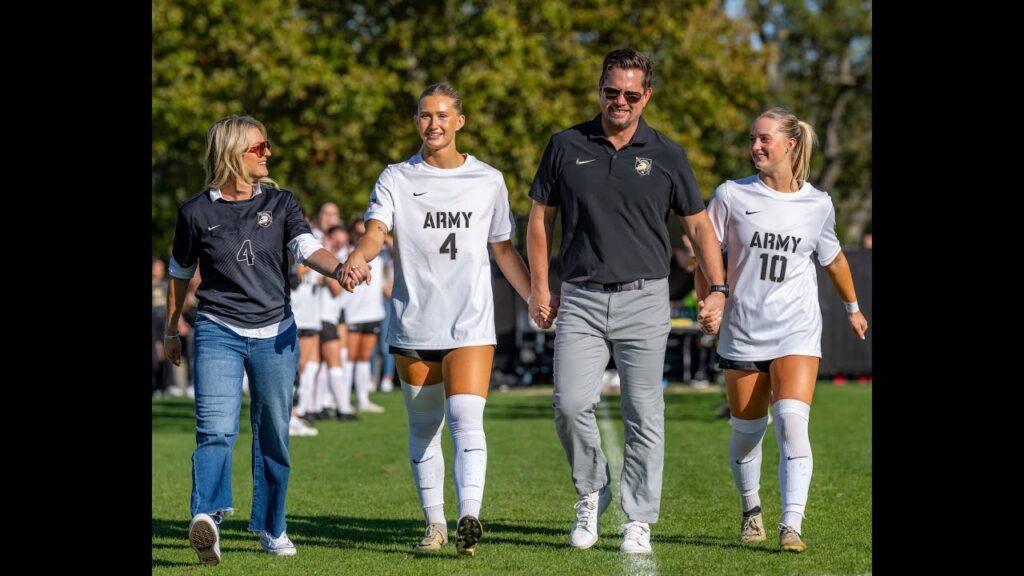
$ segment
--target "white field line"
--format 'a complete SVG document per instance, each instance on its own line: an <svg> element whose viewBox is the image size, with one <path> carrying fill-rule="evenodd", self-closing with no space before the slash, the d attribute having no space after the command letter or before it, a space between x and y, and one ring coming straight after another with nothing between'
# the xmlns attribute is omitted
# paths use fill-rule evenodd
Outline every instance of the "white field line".
<svg viewBox="0 0 1024 576"><path fill-rule="evenodd" d="M611 477L609 483L618 488L623 464L623 447L618 439L618 429L621 423L613 420L610 415L607 403L609 399L605 398L598 404L597 415L605 456L609 464ZM658 572L654 554L629 554L621 553L623 573L628 576L656 576ZM616 525L624 525L628 520L618 503L618 490L612 489L612 502L609 506L608 512L614 509L614 514Z"/></svg>

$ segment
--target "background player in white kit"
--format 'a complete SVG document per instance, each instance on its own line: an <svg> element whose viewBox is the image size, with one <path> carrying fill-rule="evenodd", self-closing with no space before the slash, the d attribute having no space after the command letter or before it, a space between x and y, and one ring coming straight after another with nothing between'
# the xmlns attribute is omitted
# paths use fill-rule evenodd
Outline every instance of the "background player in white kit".
<svg viewBox="0 0 1024 576"><path fill-rule="evenodd" d="M814 138L813 128L785 108L772 108L759 115L751 127L750 153L758 174L719 185L711 199L707 210L722 246L728 253L727 277L732 289L722 320L718 352L725 375L733 431L729 446L730 464L742 501L741 541L765 541L759 494L761 443L768 421L769 398L774 394L775 431L780 451L779 469L782 504L779 545L783 551L802 552L807 548L801 537L801 525L811 477L813 461L808 433L808 420L821 354L822 319L817 294L817 280L812 257L824 266L845 305L852 331L863 340L868 323L858 307L850 269L835 232L835 212L830 196L807 182ZM707 288L706 279L698 272L698 295Z"/></svg>
<svg viewBox="0 0 1024 576"><path fill-rule="evenodd" d="M386 338L395 357L409 420L409 446L412 471L427 525L425 535L415 547L422 550L436 550L448 543L447 527L443 509L444 464L440 440L446 413L454 447L453 473L459 504L457 553L474 556L483 530L479 520L488 454L482 422L496 342L490 267L487 248L490 244L496 263L519 295L527 301L530 294L530 277L524 262L511 243L515 228L502 173L473 156L456 151L455 135L465 124L460 95L450 85L437 84L427 87L420 96L414 121L423 143L419 153L404 162L388 166L379 177L365 215L367 231L343 266L342 285L349 290L372 278L368 262L377 256L389 228L394 230L395 274L392 298L394 313ZM545 318L553 311L544 307Z"/></svg>

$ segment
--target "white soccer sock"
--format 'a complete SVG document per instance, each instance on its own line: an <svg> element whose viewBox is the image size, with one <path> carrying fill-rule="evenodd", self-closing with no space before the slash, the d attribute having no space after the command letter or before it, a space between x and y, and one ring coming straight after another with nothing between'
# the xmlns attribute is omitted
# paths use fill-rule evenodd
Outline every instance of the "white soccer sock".
<svg viewBox="0 0 1024 576"><path fill-rule="evenodd" d="M329 381L329 368L326 362L322 360L317 374L314 398L314 402L315 412L320 412L324 409L328 395Z"/></svg>
<svg viewBox="0 0 1024 576"><path fill-rule="evenodd" d="M449 429L452 436L454 457L453 473L459 505L459 517L470 515L479 518L484 487L487 462L487 454L486 439L483 427L483 415L486 399L473 394L457 394L447 398L447 412Z"/></svg>
<svg viewBox="0 0 1024 576"><path fill-rule="evenodd" d="M341 373L336 385L332 375L332 388L338 407L339 413L353 414L354 410L351 403L351 395L353 384L353 363L346 360L342 360Z"/></svg>
<svg viewBox="0 0 1024 576"><path fill-rule="evenodd" d="M314 398L317 372L319 368L319 364L312 362L307 362L303 368L300 378L299 396L298 413L300 416L314 412Z"/></svg>
<svg viewBox="0 0 1024 576"><path fill-rule="evenodd" d="M773 406L776 421L774 426L780 454L779 473L782 504L782 523L800 532L806 504L813 467L813 460L808 432L810 406L802 401L793 399L777 400Z"/></svg>
<svg viewBox="0 0 1024 576"><path fill-rule="evenodd" d="M344 376L344 371L342 367L329 368L329 382L331 394L334 398L339 410L342 410L344 400L348 400L347 396L350 391L350 386L346 389L343 382ZM345 402L348 406L351 412L351 406L350 402ZM350 379L351 381L351 373L349 373Z"/></svg>
<svg viewBox="0 0 1024 576"><path fill-rule="evenodd" d="M746 512L760 505L759 487L762 458L762 440L768 426L768 419L767 415L759 419L745 420L733 417L729 420L733 429L729 444L729 457L735 485L741 496L742 511Z"/></svg>
<svg viewBox="0 0 1024 576"><path fill-rule="evenodd" d="M402 380L401 385L408 417L409 431L409 450L412 473L427 523L445 523L443 508L444 499L443 494L445 467L443 454L440 444L445 415L444 404L444 387L441 383L425 386L413 386Z"/></svg>
<svg viewBox="0 0 1024 576"><path fill-rule="evenodd" d="M354 363L355 381L355 386L358 404L359 406L363 406L369 403L369 389L371 378L369 361L358 361Z"/></svg>
<svg viewBox="0 0 1024 576"><path fill-rule="evenodd" d="M442 505L433 506L424 508L425 520L427 524L446 524L446 519L444 513L444 506Z"/></svg>

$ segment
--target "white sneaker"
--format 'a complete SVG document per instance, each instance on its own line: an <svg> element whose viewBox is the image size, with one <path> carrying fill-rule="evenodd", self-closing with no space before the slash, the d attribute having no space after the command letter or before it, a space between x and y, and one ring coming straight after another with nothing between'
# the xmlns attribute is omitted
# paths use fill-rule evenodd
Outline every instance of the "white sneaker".
<svg viewBox="0 0 1024 576"><path fill-rule="evenodd" d="M309 425L304 422L299 418L295 416L291 416L289 423L289 436L317 436L319 432L316 428Z"/></svg>
<svg viewBox="0 0 1024 576"><path fill-rule="evenodd" d="M610 488L606 485L603 489L581 497L574 507L577 512L570 534L570 545L575 548L582 549L590 548L597 542L599 533L598 521L600 516L608 506L611 500Z"/></svg>
<svg viewBox="0 0 1024 576"><path fill-rule="evenodd" d="M221 556L219 541L219 529L211 516L204 513L198 513L191 521L189 529L189 539L191 547L195 550L200 560L203 565L216 565L220 562Z"/></svg>
<svg viewBox="0 0 1024 576"><path fill-rule="evenodd" d="M266 531L260 532L260 544L267 553L274 556L292 556L296 555L296 547L288 537L286 532L282 532L281 536L275 539Z"/></svg>
<svg viewBox="0 0 1024 576"><path fill-rule="evenodd" d="M372 402L371 400L367 402L359 405L358 412L375 413L382 413L386 410L381 406Z"/></svg>
<svg viewBox="0 0 1024 576"><path fill-rule="evenodd" d="M380 391L385 393L392 392L394 388L393 379L391 378L382 378L380 385Z"/></svg>
<svg viewBox="0 0 1024 576"><path fill-rule="evenodd" d="M637 521L633 521L623 525L623 541L620 547L620 551L626 553L651 553L652 551L650 540L650 529L649 524Z"/></svg>

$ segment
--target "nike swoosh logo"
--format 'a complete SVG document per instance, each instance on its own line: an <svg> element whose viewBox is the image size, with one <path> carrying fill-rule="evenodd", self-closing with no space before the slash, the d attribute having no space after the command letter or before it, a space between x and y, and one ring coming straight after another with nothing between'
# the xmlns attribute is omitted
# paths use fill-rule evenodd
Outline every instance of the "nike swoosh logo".
<svg viewBox="0 0 1024 576"><path fill-rule="evenodd" d="M787 460L790 460L802 458L807 458L807 456L800 456L798 457L787 457Z"/></svg>
<svg viewBox="0 0 1024 576"><path fill-rule="evenodd" d="M418 192L420 193L415 192L414 191L413 196L419 196L423 195L427 193L426 191L422 192Z"/></svg>
<svg viewBox="0 0 1024 576"><path fill-rule="evenodd" d="M421 460L412 459L413 462L417 464L422 463L428 461L434 457L432 456Z"/></svg>
<svg viewBox="0 0 1024 576"><path fill-rule="evenodd" d="M222 225L214 225L216 226L212 226L208 227L208 231L211 231L216 228Z"/></svg>
<svg viewBox="0 0 1024 576"><path fill-rule="evenodd" d="M576 165L582 165L590 163L596 161L596 159L593 159L582 161L578 158L576 160Z"/></svg>
<svg viewBox="0 0 1024 576"><path fill-rule="evenodd" d="M756 211L751 211L747 210L746 209L745 214L749 215L754 214L761 212L760 210Z"/></svg>
<svg viewBox="0 0 1024 576"><path fill-rule="evenodd" d="M479 449L464 449L464 452L479 451L483 451L486 449L481 448Z"/></svg>

